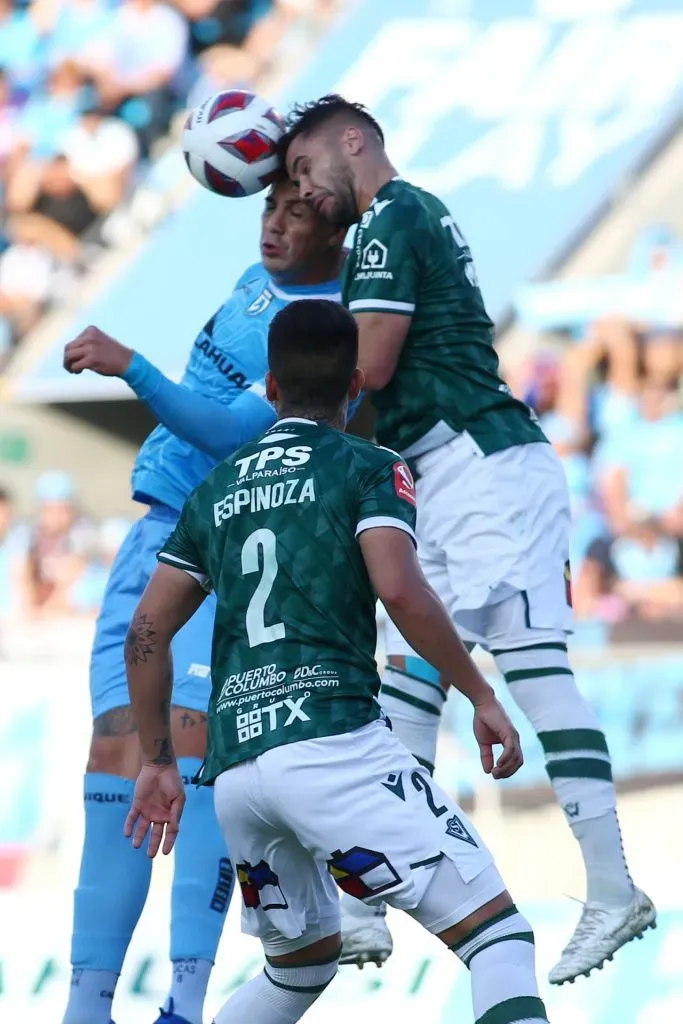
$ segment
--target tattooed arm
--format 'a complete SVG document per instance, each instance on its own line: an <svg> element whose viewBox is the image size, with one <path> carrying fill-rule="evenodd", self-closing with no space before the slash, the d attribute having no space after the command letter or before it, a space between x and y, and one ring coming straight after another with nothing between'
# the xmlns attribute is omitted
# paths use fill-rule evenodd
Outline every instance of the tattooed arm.
<svg viewBox="0 0 683 1024"><path fill-rule="evenodd" d="M131 837L135 848L141 847L151 827L148 855L154 857L163 843L163 854L171 853L180 827L180 819L185 801L184 786L178 770L172 745L170 723L170 705L172 686L171 640L202 603L206 593L195 579L182 570L160 563L143 594L126 637L124 653L132 708L137 721L143 760L132 803L124 828L125 835Z"/></svg>
<svg viewBox="0 0 683 1024"><path fill-rule="evenodd" d="M206 596L206 592L194 578L184 571L161 563L150 580L137 608L126 637L124 652L131 704L137 721L143 758L146 764L158 766L173 764L175 760L171 739L170 718L170 706L172 687L171 640L195 612Z"/></svg>

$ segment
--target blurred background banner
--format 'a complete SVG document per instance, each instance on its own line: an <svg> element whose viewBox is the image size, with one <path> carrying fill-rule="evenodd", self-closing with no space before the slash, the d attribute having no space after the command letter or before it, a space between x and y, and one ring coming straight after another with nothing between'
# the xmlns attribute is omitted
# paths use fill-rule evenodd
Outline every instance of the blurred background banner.
<svg viewBox="0 0 683 1024"><path fill-rule="evenodd" d="M257 253L261 197L225 201L197 187L185 169L179 142L187 109L223 88L252 88L281 108L335 90L367 104L386 129L388 152L405 177L441 195L472 246L506 378L515 394L532 406L564 466L573 511L571 587L576 622L570 648L579 686L597 709L611 748L625 843L634 875L661 908L660 927L586 981L545 994L554 1024L662 1024L683 1019L683 284L683 11L678 0L148 0L0 0L0 774L0 1019L30 1024L58 1019L65 999L71 905L82 840L82 777L89 741L88 659L93 626L116 551L141 507L130 501L129 476L134 454L155 421L120 380L63 371L62 346L90 322L139 350L177 380L195 336ZM545 975L577 917L584 884L579 857L552 798L539 745L483 655L480 664L513 714L525 747L524 771L497 786L482 777L466 708L453 697L444 716L436 777L471 811L538 934L540 973ZM382 971L344 971L310 1020L469 1020L465 972L408 921L395 921L396 953ZM153 896L133 945L114 1013L125 1024L149 1022L167 986L169 862L156 866ZM219 956L209 1007L261 963L253 942L240 936L234 907ZM366 408L350 428L367 435L373 424Z"/></svg>

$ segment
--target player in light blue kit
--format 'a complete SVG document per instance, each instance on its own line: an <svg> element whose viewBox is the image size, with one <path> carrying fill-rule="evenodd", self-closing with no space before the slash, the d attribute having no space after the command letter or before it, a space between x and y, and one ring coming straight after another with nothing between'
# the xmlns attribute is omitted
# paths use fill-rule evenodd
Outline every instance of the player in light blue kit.
<svg viewBox="0 0 683 1024"><path fill-rule="evenodd" d="M122 377L162 422L141 447L132 474L133 497L149 509L129 532L113 566L96 629L90 670L93 734L84 787L86 829L79 881L75 894L71 992L63 1024L109 1024L113 994L131 937L148 894L152 861L134 850L122 833L140 764L139 743L129 701L123 654L125 640L145 660L145 632L126 636L135 607L156 565L156 554L173 528L186 498L219 460L275 422L275 412L260 395L267 366L267 331L274 314L292 300L312 296L340 302L338 281L345 229L336 231L299 198L291 183L274 185L266 199L261 232L262 263L249 268L238 281L232 294L196 337L181 384L174 384L140 355L91 326L65 348L64 365L71 373L89 369L104 375ZM170 1024L201 1024L204 999L233 886L232 867L214 814L212 791L189 786L182 831L176 843L172 895L170 956L174 970L169 996L158 1020ZM174 678L172 720L181 773L188 784L197 773L205 753L210 655L215 601L211 597L176 637L173 644Z"/></svg>

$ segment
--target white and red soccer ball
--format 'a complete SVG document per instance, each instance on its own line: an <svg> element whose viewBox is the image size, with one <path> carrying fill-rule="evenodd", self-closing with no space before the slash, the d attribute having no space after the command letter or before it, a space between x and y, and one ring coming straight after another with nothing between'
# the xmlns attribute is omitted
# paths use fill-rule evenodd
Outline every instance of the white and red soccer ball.
<svg viewBox="0 0 683 1024"><path fill-rule="evenodd" d="M241 90L230 90L213 95L190 113L186 120L182 144L186 163L193 177L202 185L214 193L229 197L242 197L252 195L266 188L278 175L280 163L276 146L284 133L284 120L267 101L252 93Z"/></svg>

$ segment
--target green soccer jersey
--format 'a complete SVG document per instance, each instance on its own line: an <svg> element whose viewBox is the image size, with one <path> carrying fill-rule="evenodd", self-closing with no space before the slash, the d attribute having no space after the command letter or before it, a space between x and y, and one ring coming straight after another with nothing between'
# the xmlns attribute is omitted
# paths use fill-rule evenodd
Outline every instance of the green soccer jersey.
<svg viewBox="0 0 683 1024"><path fill-rule="evenodd" d="M176 527L158 557L161 562L184 569L217 594L217 606L212 649L212 692L210 701L208 751L203 780L208 782L232 765L289 742L348 732L376 719L381 713L376 698L380 683L375 661L376 634L375 597L357 539L364 530L386 525L406 531L414 540L415 498L411 473L396 453L311 421L286 418L218 466L187 500Z"/></svg>
<svg viewBox="0 0 683 1024"><path fill-rule="evenodd" d="M383 186L359 222L353 248L346 262L343 283L343 302L352 313L387 313L411 316L411 325L393 377L386 387L372 396L378 415L376 439L408 456L418 455L467 430L485 455L515 445L546 440L529 407L515 399L500 376L497 355L493 346L493 325L486 312L469 249L447 208L435 196L396 178Z"/></svg>

